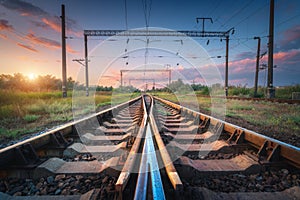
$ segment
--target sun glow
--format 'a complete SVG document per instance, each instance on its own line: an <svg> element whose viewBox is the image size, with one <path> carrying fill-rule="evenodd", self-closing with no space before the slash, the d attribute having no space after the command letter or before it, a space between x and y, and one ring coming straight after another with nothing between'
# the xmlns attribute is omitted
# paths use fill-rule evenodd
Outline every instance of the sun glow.
<svg viewBox="0 0 300 200"><path fill-rule="evenodd" d="M36 77L36 75L32 73L28 74L29 81L30 80L34 80Z"/></svg>

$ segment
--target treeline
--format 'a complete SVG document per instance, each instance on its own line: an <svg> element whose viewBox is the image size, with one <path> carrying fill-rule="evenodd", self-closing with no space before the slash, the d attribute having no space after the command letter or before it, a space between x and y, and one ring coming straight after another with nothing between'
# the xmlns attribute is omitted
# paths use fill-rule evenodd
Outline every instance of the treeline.
<svg viewBox="0 0 300 200"><path fill-rule="evenodd" d="M50 91L61 90L62 86L62 82L61 79L59 79L51 75L43 75L45 76L40 75L34 78L35 79L30 79L26 76L20 73L16 73L13 75L1 74L0 77L0 89L6 90L25 91L23 92L36 91ZM69 89L73 89L74 84L76 84L72 77L67 78L67 88Z"/></svg>
<svg viewBox="0 0 300 200"><path fill-rule="evenodd" d="M199 84L194 84L188 85L190 84L185 84L181 79L177 79L179 80L173 81L165 87L164 88L156 89L154 90L164 92L170 92L175 93L173 92L184 93L189 93L195 91L197 91L198 94L205 95L209 95L211 90L212 89L207 86L206 86ZM217 84L212 87L215 87L219 88L222 86L218 84Z"/></svg>
<svg viewBox="0 0 300 200"><path fill-rule="evenodd" d="M20 73L16 73L12 75L6 74L1 74L0 77L0 89L3 90L9 90L27 92L41 92L58 91L62 89L62 80L51 75L40 75L32 79ZM70 76L67 80L67 89L69 90L73 90L74 86L78 89L85 90L85 86L82 84L80 84L71 78ZM108 87L99 86L95 87L96 91L112 91L114 87Z"/></svg>
<svg viewBox="0 0 300 200"><path fill-rule="evenodd" d="M203 95L224 95L224 87L220 84L213 84L212 86L208 86L199 84L186 84L180 79L176 80L178 81L174 81L165 87L164 88L156 89L155 90L156 91L175 93L181 93L183 94L192 92L196 92L196 94ZM245 85L239 85L235 86L231 85L228 89L228 95L230 96L253 97L254 97L254 92L254 88L250 88ZM276 93L275 91L276 98L291 99L294 92L300 92L300 86L298 83L297 85L278 87L276 87ZM266 88L264 87L258 87L257 95L255 97L262 98L266 97ZM152 90L148 90L150 91L154 91L154 90L153 88Z"/></svg>

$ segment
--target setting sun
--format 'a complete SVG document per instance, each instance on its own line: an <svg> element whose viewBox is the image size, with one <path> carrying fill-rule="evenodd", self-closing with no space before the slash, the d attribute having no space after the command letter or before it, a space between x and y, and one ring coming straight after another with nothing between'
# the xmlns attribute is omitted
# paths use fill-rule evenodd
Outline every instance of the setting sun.
<svg viewBox="0 0 300 200"><path fill-rule="evenodd" d="M30 80L34 80L36 77L36 75L32 73L31 72L28 76L28 77Z"/></svg>

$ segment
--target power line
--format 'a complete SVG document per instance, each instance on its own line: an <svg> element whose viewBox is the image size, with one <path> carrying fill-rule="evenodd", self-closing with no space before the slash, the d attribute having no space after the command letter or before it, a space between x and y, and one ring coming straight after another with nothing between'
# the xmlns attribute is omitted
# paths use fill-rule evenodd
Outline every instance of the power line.
<svg viewBox="0 0 300 200"><path fill-rule="evenodd" d="M149 26L149 24L151 12L152 4L152 0L149 0L149 4L148 5L148 0L142 0L143 8L144 12L144 16L147 29Z"/></svg>
<svg viewBox="0 0 300 200"><path fill-rule="evenodd" d="M252 13L240 21L235 25L233 26L235 27L239 25L245 21L246 20L253 16L260 11L269 4L267 3L263 5L263 6L256 10Z"/></svg>
<svg viewBox="0 0 300 200"><path fill-rule="evenodd" d="M125 29L128 30L128 21L127 8L127 0L124 0L124 5L125 3L124 7L125 5Z"/></svg>
<svg viewBox="0 0 300 200"><path fill-rule="evenodd" d="M218 9L217 8L222 4L220 3L224 1L220 0L215 4L217 6L213 6L213 10L212 8L211 10L207 16L211 16L213 12L214 12Z"/></svg>
<svg viewBox="0 0 300 200"><path fill-rule="evenodd" d="M217 29L219 29L225 26L225 24L232 20L234 17L238 15L246 8L254 1L250 0L249 0L247 4L246 4L239 10L226 21Z"/></svg>
<svg viewBox="0 0 300 200"><path fill-rule="evenodd" d="M289 21L294 19L299 16L300 16L300 13L296 15L285 20L281 22L276 24L277 27Z"/></svg>

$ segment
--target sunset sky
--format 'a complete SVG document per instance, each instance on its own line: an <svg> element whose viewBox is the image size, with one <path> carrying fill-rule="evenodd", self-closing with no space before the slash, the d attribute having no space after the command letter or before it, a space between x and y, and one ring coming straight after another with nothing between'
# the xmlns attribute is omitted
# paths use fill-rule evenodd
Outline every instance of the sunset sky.
<svg viewBox="0 0 300 200"><path fill-rule="evenodd" d="M98 29L133 29L145 27L147 20L150 27L155 27L174 30L201 30L203 25L196 23L195 17L210 17L214 20L212 25L209 21L205 21L205 31L226 31L234 27L235 33L230 36L229 63L229 85L246 85L252 88L254 79L257 43L252 37L258 36L262 38L261 53L267 52L269 12L269 0L205 0L201 1L177 0L94 0L0 0L0 65L1 69L0 74L12 74L20 72L32 78L36 75L44 75L48 74L61 78L61 30L60 26L61 4L65 4L67 21L67 75L72 77L76 80L82 81L83 66L71 60L84 57L83 36L83 30ZM296 84L300 84L300 0L275 0L275 24L274 65L278 66L274 70L274 85L278 86ZM108 55L111 50L100 46L105 39L111 48L118 48L119 53L130 47L126 46L142 39L132 38L126 43L127 39L118 38L114 40L104 37L90 37L88 44L91 67L104 68L104 63L112 63L109 70L96 75L91 68L91 83L99 81L99 76L103 76L101 84L113 85L120 81L119 70L134 68L145 60L143 51L120 55L117 60L112 53ZM154 68L168 64L174 71L174 79L180 77L175 74L188 71L193 74L189 67L189 63L181 57L176 57L177 53L191 58L196 57L192 53L193 48L188 51L190 43L182 39L173 39L175 46L169 41L168 45L174 52L153 51L149 52L148 62L159 63ZM191 38L206 51L205 56L211 58L219 70L222 77L224 76L225 48L225 39L221 43L220 38ZM265 85L265 71L259 71L259 85ZM201 82L200 78L190 75L189 81ZM155 43L160 47L164 39L160 38ZM267 63L267 56L263 56L261 63ZM148 79L153 79L159 75L152 74ZM203 66L212 64L203 62ZM165 73L159 76L166 77ZM140 42L141 47L146 46ZM106 77L109 81L103 81Z"/></svg>

